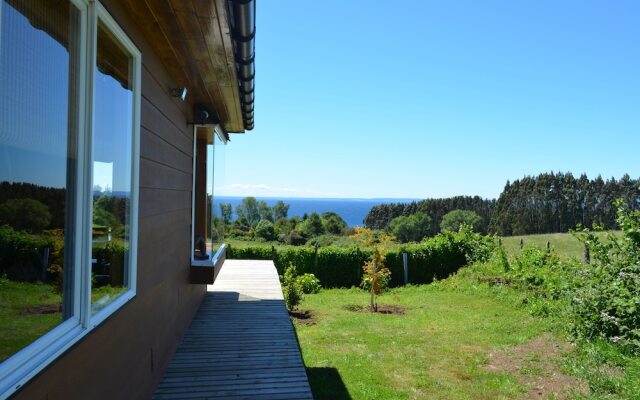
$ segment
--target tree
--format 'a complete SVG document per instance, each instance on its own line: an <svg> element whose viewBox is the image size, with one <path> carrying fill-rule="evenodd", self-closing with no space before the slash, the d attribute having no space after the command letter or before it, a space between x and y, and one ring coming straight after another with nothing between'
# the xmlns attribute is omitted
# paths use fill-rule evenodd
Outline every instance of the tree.
<svg viewBox="0 0 640 400"><path fill-rule="evenodd" d="M112 211L112 196L106 195L101 195L94 200L93 207L93 224L114 228L117 224L117 220L115 216Z"/></svg>
<svg viewBox="0 0 640 400"><path fill-rule="evenodd" d="M212 219L211 233L213 241L219 241L225 238L226 230L227 225L222 218L214 215Z"/></svg>
<svg viewBox="0 0 640 400"><path fill-rule="evenodd" d="M297 271L295 266L291 262L284 272L281 278L283 294L286 306L289 311L293 311L298 306L302 299L303 295L302 287L297 278Z"/></svg>
<svg viewBox="0 0 640 400"><path fill-rule="evenodd" d="M39 233L50 224L52 217L47 206L40 201L28 198L21 199L9 199L0 205L0 225L6 224L17 230L26 231L32 233Z"/></svg>
<svg viewBox="0 0 640 400"><path fill-rule="evenodd" d="M428 235L431 225L431 218L425 214L419 212L409 216L400 216L392 220L389 226L391 232L401 243L412 242L416 242L421 240Z"/></svg>
<svg viewBox="0 0 640 400"><path fill-rule="evenodd" d="M257 202L258 209L258 213L261 221L262 220L267 220L273 222L274 220L273 212L272 208L268 206L266 202L262 201Z"/></svg>
<svg viewBox="0 0 640 400"><path fill-rule="evenodd" d="M299 225L299 229L302 234L307 237L313 237L318 236L324 233L324 228L320 216L314 211L310 216Z"/></svg>
<svg viewBox="0 0 640 400"><path fill-rule="evenodd" d="M278 220L283 218L287 218L290 205L283 202L283 201L280 200L276 202L276 203L273 207L273 215L275 220Z"/></svg>
<svg viewBox="0 0 640 400"><path fill-rule="evenodd" d="M230 224L232 220L233 216L233 209L231 204L229 203L223 204L225 203L222 203L218 206L220 206L221 215L222 219L224 222L224 224Z"/></svg>
<svg viewBox="0 0 640 400"><path fill-rule="evenodd" d="M258 203L255 197L245 197L236 207L236 213L238 216L238 218L246 221L249 226L254 226L261 220L260 215Z"/></svg>
<svg viewBox="0 0 640 400"><path fill-rule="evenodd" d="M474 232L480 231L482 224L482 218L473 211L463 210L455 210L448 213L444 216L440 225L442 232L449 231L458 232L461 226L466 225L472 228Z"/></svg>
<svg viewBox="0 0 640 400"><path fill-rule="evenodd" d="M257 225L255 229L255 233L260 237L268 241L276 240L276 233L275 228L273 223L263 218Z"/></svg>
<svg viewBox="0 0 640 400"><path fill-rule="evenodd" d="M327 233L339 235L342 234L347 227L347 223L337 213L333 212L324 212L321 216L322 221L324 229Z"/></svg>
<svg viewBox="0 0 640 400"><path fill-rule="evenodd" d="M453 210L460 209L475 211L483 219L483 227L480 233L485 233L488 229L493 213L496 204L496 200L490 199L484 199L478 196L455 196L455 197L436 199L428 199L416 202L406 203L394 203L382 204L372 207L368 214L364 220L365 226L372 229L386 229L394 218L401 216L408 216L416 213L421 212L430 216L432 220L429 236L434 235L439 232L441 220L445 214Z"/></svg>
<svg viewBox="0 0 640 400"><path fill-rule="evenodd" d="M362 244L372 249L372 254L370 258L363 267L364 274L361 286L370 291L370 306L371 312L378 312L377 296L383 293L389 283L391 272L384 264L386 255L386 248L393 239L393 236L383 235L376 235L368 228L355 227L356 233L352 236Z"/></svg>

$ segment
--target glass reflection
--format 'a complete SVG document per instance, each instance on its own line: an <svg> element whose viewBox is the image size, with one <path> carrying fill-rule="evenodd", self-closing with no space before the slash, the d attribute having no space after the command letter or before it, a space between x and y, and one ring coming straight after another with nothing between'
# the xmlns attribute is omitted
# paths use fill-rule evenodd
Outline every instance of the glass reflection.
<svg viewBox="0 0 640 400"><path fill-rule="evenodd" d="M222 204L217 198L218 187L219 188L225 185L225 144L220 138L216 132L214 132L214 144L212 147L211 168L211 178L212 176L211 188L212 204L211 215L213 215L212 232L212 246L215 252L223 242L226 232L226 225L230 222L229 211L223 208L228 206Z"/></svg>
<svg viewBox="0 0 640 400"><path fill-rule="evenodd" d="M0 1L0 363L73 315L73 244L76 177L77 99L80 13L66 1Z"/></svg>
<svg viewBox="0 0 640 400"><path fill-rule="evenodd" d="M128 288L130 209L131 195L133 119L133 92L131 79L132 67L132 57L103 23L99 21L97 37L97 64L95 74L95 103L93 149L93 234L92 257L92 313L95 313L111 302Z"/></svg>

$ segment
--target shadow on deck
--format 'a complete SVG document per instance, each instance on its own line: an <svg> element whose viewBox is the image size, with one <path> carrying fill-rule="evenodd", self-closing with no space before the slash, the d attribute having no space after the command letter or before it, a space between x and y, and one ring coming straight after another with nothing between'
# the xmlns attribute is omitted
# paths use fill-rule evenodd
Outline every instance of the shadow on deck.
<svg viewBox="0 0 640 400"><path fill-rule="evenodd" d="M312 395L294 331L286 310L276 270L271 261L243 261L227 260L223 266L214 284L209 289L199 309L157 388L153 399L311 399Z"/></svg>

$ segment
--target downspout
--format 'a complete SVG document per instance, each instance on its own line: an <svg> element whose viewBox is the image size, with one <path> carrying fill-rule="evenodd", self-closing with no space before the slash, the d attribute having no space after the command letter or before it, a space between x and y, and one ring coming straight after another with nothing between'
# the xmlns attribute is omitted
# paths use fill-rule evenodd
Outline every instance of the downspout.
<svg viewBox="0 0 640 400"><path fill-rule="evenodd" d="M254 126L254 102L255 80L255 36L256 0L229 0L228 3L231 27L235 53L236 69L237 73L244 127L247 130L252 130Z"/></svg>

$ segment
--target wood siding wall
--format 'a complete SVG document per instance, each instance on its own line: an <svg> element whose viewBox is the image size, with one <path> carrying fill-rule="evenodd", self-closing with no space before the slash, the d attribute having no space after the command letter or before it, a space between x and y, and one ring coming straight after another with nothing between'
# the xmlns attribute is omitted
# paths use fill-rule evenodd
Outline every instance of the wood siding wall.
<svg viewBox="0 0 640 400"><path fill-rule="evenodd" d="M200 304L206 290L205 285L189 285L190 251L190 238L193 140L191 128L186 125L190 104L171 98L168 91L174 84L145 39L117 0L105 0L101 2L142 52L142 85L140 147L140 186L137 296L74 346L21 389L14 397L18 399L143 399L150 398L183 334Z"/></svg>

